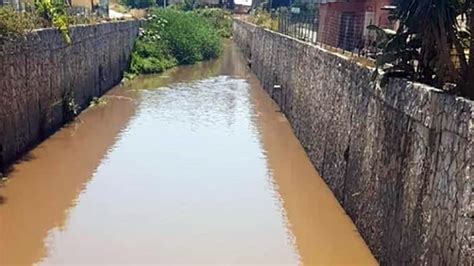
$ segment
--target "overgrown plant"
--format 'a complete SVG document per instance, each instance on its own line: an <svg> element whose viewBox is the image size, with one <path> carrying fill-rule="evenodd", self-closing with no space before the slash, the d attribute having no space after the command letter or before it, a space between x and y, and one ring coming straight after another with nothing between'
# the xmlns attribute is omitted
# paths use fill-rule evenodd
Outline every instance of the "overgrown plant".
<svg viewBox="0 0 474 266"><path fill-rule="evenodd" d="M63 116L66 122L67 121L71 121L78 115L80 110L80 106L76 103L73 90L68 90L63 94L62 98L63 104Z"/></svg>
<svg viewBox="0 0 474 266"><path fill-rule="evenodd" d="M193 13L209 21L223 38L228 38L232 36L232 15L229 11L219 8L199 8L193 10Z"/></svg>
<svg viewBox="0 0 474 266"><path fill-rule="evenodd" d="M65 5L62 1L42 0L35 0L34 3L35 9L38 15L46 22L47 26L52 26L58 29L62 36L65 42L69 44L72 42L70 35L69 28L69 22L67 14Z"/></svg>
<svg viewBox="0 0 474 266"><path fill-rule="evenodd" d="M198 0L182 0L184 1L180 1L171 5L170 4L170 8L181 11L191 11L195 9L196 8L198 8L199 2Z"/></svg>
<svg viewBox="0 0 474 266"><path fill-rule="evenodd" d="M132 51L130 72L137 74L141 73L145 74L152 73L159 73L178 64L177 60L173 56L167 42L161 38L161 34L167 26L168 21L155 15L149 16L146 28L141 30L139 38L136 40L133 52Z"/></svg>
<svg viewBox="0 0 474 266"><path fill-rule="evenodd" d="M5 7L0 7L0 43L4 41L13 41L19 37L22 37L27 32L34 28L34 18L31 16L25 13L15 11L12 7L8 6L3 6Z"/></svg>
<svg viewBox="0 0 474 266"><path fill-rule="evenodd" d="M191 12L185 12L172 9L152 9L148 18L145 26L135 44L134 50L132 53L130 72L135 73L158 73L179 64L192 64L199 61L215 58L221 53L221 44L220 35L213 25L203 18Z"/></svg>
<svg viewBox="0 0 474 266"><path fill-rule="evenodd" d="M271 13L267 11L266 4L266 2L263 2L259 7L255 9L249 19L250 21L251 22L267 29L274 30L274 31L278 30L278 19L274 18Z"/></svg>
<svg viewBox="0 0 474 266"><path fill-rule="evenodd" d="M382 82L386 81L388 77L402 77L432 85L441 88L450 83L457 84L456 91L465 96L474 99L474 56L468 56L474 52L474 41L470 32L474 27L472 1L466 0L395 0L396 9L393 13L393 18L399 22L399 26L396 32L385 30L371 25L370 29L375 30L379 33L379 46L381 53L377 56L375 77L382 70Z"/></svg>

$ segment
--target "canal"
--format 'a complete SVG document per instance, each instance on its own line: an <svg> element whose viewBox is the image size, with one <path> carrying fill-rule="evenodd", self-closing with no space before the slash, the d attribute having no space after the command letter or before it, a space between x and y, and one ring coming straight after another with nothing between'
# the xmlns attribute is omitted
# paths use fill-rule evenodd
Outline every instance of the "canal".
<svg viewBox="0 0 474 266"><path fill-rule="evenodd" d="M214 61L176 68L161 75L143 76L112 90L101 100L81 114L76 121L63 128L33 150L10 169L7 182L0 187L0 265L103 264L216 264L355 265L373 265L377 263L352 223L311 164L285 117L261 88L255 76L249 71L241 54L232 44L228 44L222 57Z"/></svg>

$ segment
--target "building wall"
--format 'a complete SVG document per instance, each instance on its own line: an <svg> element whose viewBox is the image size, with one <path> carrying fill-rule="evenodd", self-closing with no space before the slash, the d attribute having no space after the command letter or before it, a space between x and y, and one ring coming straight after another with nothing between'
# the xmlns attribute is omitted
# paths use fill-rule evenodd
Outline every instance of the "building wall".
<svg viewBox="0 0 474 266"><path fill-rule="evenodd" d="M123 71L127 68L134 41L138 34L140 22L136 21L127 21L84 26L75 26L70 29L73 44L69 45L64 43L59 32L54 29L47 29L39 30L28 35L25 41L5 44L0 50L0 108L0 167L9 164L40 141L47 137L66 122L68 118L70 103L78 104L80 110L88 106L91 99L96 96L100 96L121 81Z"/></svg>
<svg viewBox="0 0 474 266"><path fill-rule="evenodd" d="M387 86L382 88L375 86L371 81L371 71L337 54L332 54L320 48L287 36L260 28L240 20L234 20L234 39L250 59L252 69L260 80L264 88L273 98L290 121L294 131L312 162L353 221L376 257L384 265L473 265L474 227L474 102L442 93L434 88L401 80L391 80ZM274 89L274 85L280 85L282 89Z"/></svg>
<svg viewBox="0 0 474 266"><path fill-rule="evenodd" d="M383 27L389 27L388 12L381 10L382 7L389 4L391 0L353 0L351 1L338 1L321 3L319 11L320 20L318 32L318 41L331 46L343 48L345 42L353 43L347 48L353 48L346 50L351 50L367 37L368 33L366 29L367 25L374 24ZM346 41L341 41L341 34L350 36ZM348 26L345 30L342 26L343 20L347 20Z"/></svg>
<svg viewBox="0 0 474 266"><path fill-rule="evenodd" d="M92 4L96 5L98 4L98 0L71 0L71 5L74 6L84 7L90 10L92 9Z"/></svg>

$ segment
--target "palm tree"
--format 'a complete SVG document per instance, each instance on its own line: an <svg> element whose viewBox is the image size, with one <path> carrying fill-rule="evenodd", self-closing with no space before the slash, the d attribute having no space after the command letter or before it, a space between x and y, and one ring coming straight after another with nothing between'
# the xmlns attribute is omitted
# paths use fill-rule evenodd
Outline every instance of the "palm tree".
<svg viewBox="0 0 474 266"><path fill-rule="evenodd" d="M383 51L378 60L378 66L384 68L389 76L403 76L439 87L443 87L447 83L456 83L460 92L467 97L474 98L474 56L470 57L469 54L474 54L474 41L469 31L474 28L474 13L471 0L395 0L394 3L397 7L393 15L399 22L399 27L394 35L386 36L386 41L381 44ZM461 22L467 26L462 27Z"/></svg>

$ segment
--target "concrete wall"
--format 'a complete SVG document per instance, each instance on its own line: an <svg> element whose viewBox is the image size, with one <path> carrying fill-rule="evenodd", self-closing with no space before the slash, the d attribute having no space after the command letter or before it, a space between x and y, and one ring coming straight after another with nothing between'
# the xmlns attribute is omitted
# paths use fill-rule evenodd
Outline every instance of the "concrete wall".
<svg viewBox="0 0 474 266"><path fill-rule="evenodd" d="M385 88L377 88L370 81L371 71L339 56L286 36L256 27L236 19L234 23L234 39L251 60L251 67L261 81L266 91L274 98L288 118L296 134L311 160L354 222L376 257L384 264L435 265L473 265L473 241L474 197L473 193L474 119L473 102L447 95L429 87L400 80L392 80ZM275 84L281 85L282 89L272 89Z"/></svg>
<svg viewBox="0 0 474 266"><path fill-rule="evenodd" d="M6 166L40 141L48 136L65 123L67 118L66 111L73 95L74 102L79 105L81 109L87 107L91 99L95 96L99 96L121 81L123 71L126 69L135 38L138 34L139 22L135 21L129 21L85 26L76 26L71 28L72 45L68 45L64 43L58 31L51 29L40 30L29 34L24 41L0 45L0 166Z"/></svg>

